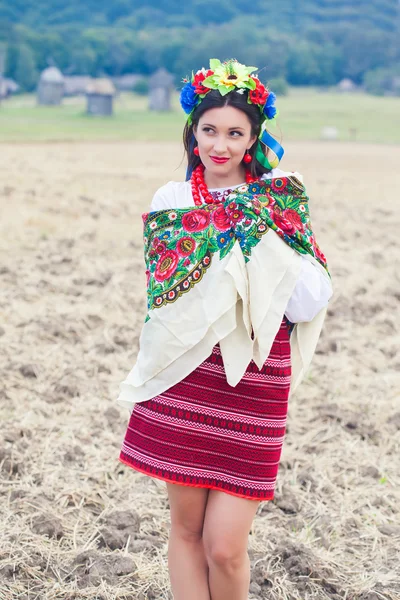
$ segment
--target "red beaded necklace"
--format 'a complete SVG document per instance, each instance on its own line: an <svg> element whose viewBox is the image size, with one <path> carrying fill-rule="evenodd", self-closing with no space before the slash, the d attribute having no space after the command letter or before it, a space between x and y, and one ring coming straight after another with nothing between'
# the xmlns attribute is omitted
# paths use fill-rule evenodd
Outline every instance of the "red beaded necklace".
<svg viewBox="0 0 400 600"><path fill-rule="evenodd" d="M210 204L215 203L216 201L208 190L207 186L204 180L204 173L205 167L201 162L193 171L191 177L191 186L193 199L196 206L199 206L203 203L201 197L203 197L205 203ZM253 177L250 172L246 170L246 183L250 184L258 180L254 177Z"/></svg>

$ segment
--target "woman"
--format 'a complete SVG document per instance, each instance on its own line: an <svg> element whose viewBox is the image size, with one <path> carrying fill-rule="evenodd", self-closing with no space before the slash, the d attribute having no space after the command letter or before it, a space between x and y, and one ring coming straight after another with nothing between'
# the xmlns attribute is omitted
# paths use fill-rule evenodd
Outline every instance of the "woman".
<svg viewBox="0 0 400 600"><path fill-rule="evenodd" d="M299 173L287 173L275 167L284 151L261 126L275 116L274 96L248 68L234 60L223 63L212 58L209 70L199 70L183 88L180 101L188 116L183 135L188 162L187 182L169 182L155 193L149 212L143 215L148 299L148 311L141 335L137 362L122 385L118 402L132 411L120 456L122 463L166 482L171 512L171 530L167 554L174 600L247 600L250 578L250 565L247 551L248 533L260 502L273 499L286 422L288 398L300 382L311 361L332 292L330 276L325 259L312 232L306 193Z"/></svg>

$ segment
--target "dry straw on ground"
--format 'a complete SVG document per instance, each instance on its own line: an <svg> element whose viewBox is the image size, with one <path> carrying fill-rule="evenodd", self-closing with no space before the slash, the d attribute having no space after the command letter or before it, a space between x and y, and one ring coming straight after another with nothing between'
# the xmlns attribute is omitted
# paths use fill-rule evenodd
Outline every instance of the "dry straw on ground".
<svg viewBox="0 0 400 600"><path fill-rule="evenodd" d="M167 557L169 514L165 483L136 472L117 461L129 414L115 405L119 384L133 365L145 309L140 213L147 209L153 191L169 179L182 179L180 147L172 144L96 144L2 145L0 171L0 275L1 465L0 600L57 599L170 599ZM400 439L399 372L400 287L398 270L400 213L398 196L400 148L330 143L289 144L283 168L302 171L311 197L311 215L319 243L328 257L335 293L312 366L291 404L275 500L261 503L248 541L252 568L251 598L278 600L400 600L399 444Z"/></svg>

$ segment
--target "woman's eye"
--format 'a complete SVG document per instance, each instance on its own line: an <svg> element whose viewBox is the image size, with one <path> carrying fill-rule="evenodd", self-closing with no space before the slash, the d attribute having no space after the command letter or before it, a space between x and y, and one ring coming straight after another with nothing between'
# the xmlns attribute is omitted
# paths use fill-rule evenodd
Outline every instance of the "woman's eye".
<svg viewBox="0 0 400 600"><path fill-rule="evenodd" d="M238 131L231 131L230 133L231 137L235 137L242 136L244 135L240 132ZM208 127L204 127L202 130L203 132L210 133L208 132L214 133L214 131L213 129Z"/></svg>

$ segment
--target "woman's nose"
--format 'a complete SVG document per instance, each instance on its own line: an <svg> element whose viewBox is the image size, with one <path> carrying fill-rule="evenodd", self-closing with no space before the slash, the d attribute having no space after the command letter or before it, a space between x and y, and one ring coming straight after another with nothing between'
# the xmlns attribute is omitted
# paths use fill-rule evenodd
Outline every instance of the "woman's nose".
<svg viewBox="0 0 400 600"><path fill-rule="evenodd" d="M220 154L223 154L227 149L226 139L222 136L220 136L215 140L214 145L214 151Z"/></svg>

